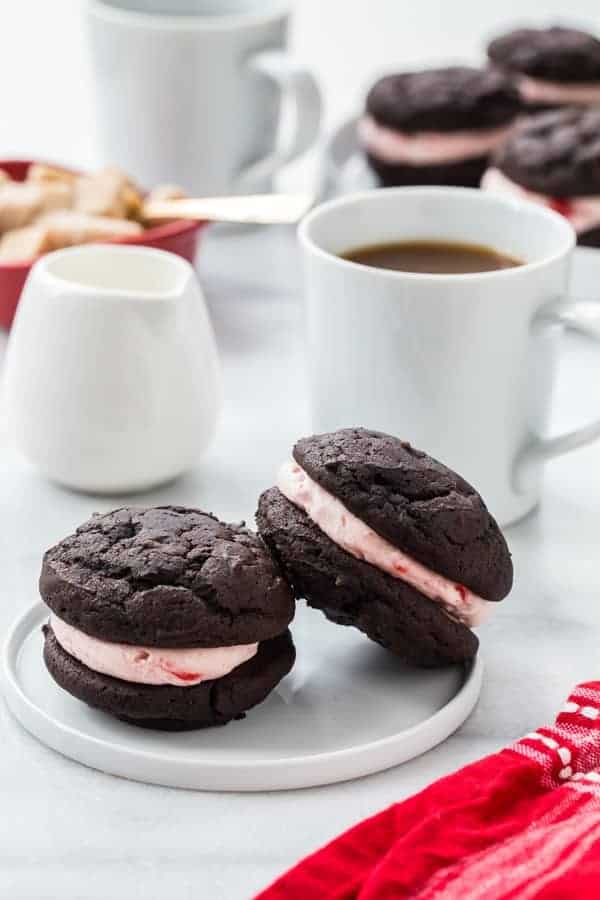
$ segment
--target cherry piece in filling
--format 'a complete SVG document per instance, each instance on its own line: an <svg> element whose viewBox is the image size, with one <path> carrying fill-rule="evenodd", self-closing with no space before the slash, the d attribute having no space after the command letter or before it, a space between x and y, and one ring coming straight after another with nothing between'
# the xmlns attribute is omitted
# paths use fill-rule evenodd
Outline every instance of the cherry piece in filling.
<svg viewBox="0 0 600 900"><path fill-rule="evenodd" d="M572 214L573 208L572 202L568 198L558 197L553 197L550 202L550 207L554 210L567 218Z"/></svg>
<svg viewBox="0 0 600 900"><path fill-rule="evenodd" d="M192 672L180 670L166 666L162 667L170 674L182 681L187 682L195 681L200 677L200 673L196 672Z"/></svg>

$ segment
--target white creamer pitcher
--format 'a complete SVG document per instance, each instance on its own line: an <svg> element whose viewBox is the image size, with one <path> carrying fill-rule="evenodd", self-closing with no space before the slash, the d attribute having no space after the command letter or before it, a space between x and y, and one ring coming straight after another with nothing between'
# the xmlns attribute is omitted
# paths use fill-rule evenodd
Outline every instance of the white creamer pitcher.
<svg viewBox="0 0 600 900"><path fill-rule="evenodd" d="M12 330L7 353L4 390L9 431L20 451L48 477L74 489L100 493L140 491L171 479L193 466L213 436L221 399L219 366L214 336L204 299L192 267L177 256L158 250L136 247L101 245L76 247L43 256L34 266L27 281Z"/></svg>

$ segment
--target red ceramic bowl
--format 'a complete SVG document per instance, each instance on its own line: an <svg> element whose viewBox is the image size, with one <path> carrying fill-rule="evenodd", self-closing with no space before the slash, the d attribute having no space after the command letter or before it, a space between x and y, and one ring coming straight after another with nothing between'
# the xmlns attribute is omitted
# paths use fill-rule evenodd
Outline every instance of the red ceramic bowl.
<svg viewBox="0 0 600 900"><path fill-rule="evenodd" d="M207 223L184 220L179 220L159 226L147 229L142 235L123 239L116 239L115 243L149 246L175 253L193 264L195 257L201 230ZM15 263L0 263L0 327L8 330L12 322L19 300L23 286L34 260ZM29 168L33 161L0 159L0 167L14 180L21 181L25 179Z"/></svg>

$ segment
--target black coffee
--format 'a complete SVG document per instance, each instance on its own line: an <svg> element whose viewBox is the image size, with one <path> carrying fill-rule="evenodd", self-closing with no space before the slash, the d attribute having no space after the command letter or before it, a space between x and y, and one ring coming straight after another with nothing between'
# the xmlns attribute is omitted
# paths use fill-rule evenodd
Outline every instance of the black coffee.
<svg viewBox="0 0 600 900"><path fill-rule="evenodd" d="M342 254L342 258L364 265L377 268L416 273L441 274L461 274L486 272L516 267L522 265L522 261L483 245L434 241L422 241L418 240L360 247Z"/></svg>

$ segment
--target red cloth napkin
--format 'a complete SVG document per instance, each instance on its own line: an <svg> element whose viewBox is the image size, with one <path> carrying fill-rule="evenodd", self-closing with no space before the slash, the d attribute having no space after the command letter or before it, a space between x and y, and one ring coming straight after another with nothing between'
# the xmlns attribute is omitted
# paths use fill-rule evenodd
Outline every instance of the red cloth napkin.
<svg viewBox="0 0 600 900"><path fill-rule="evenodd" d="M263 893L256 900L319 900L388 900L401 898L457 900L532 900L600 900L600 771L600 681L578 685L551 727L543 727L519 740L516 744L445 777L413 797L366 820L298 864Z"/></svg>

